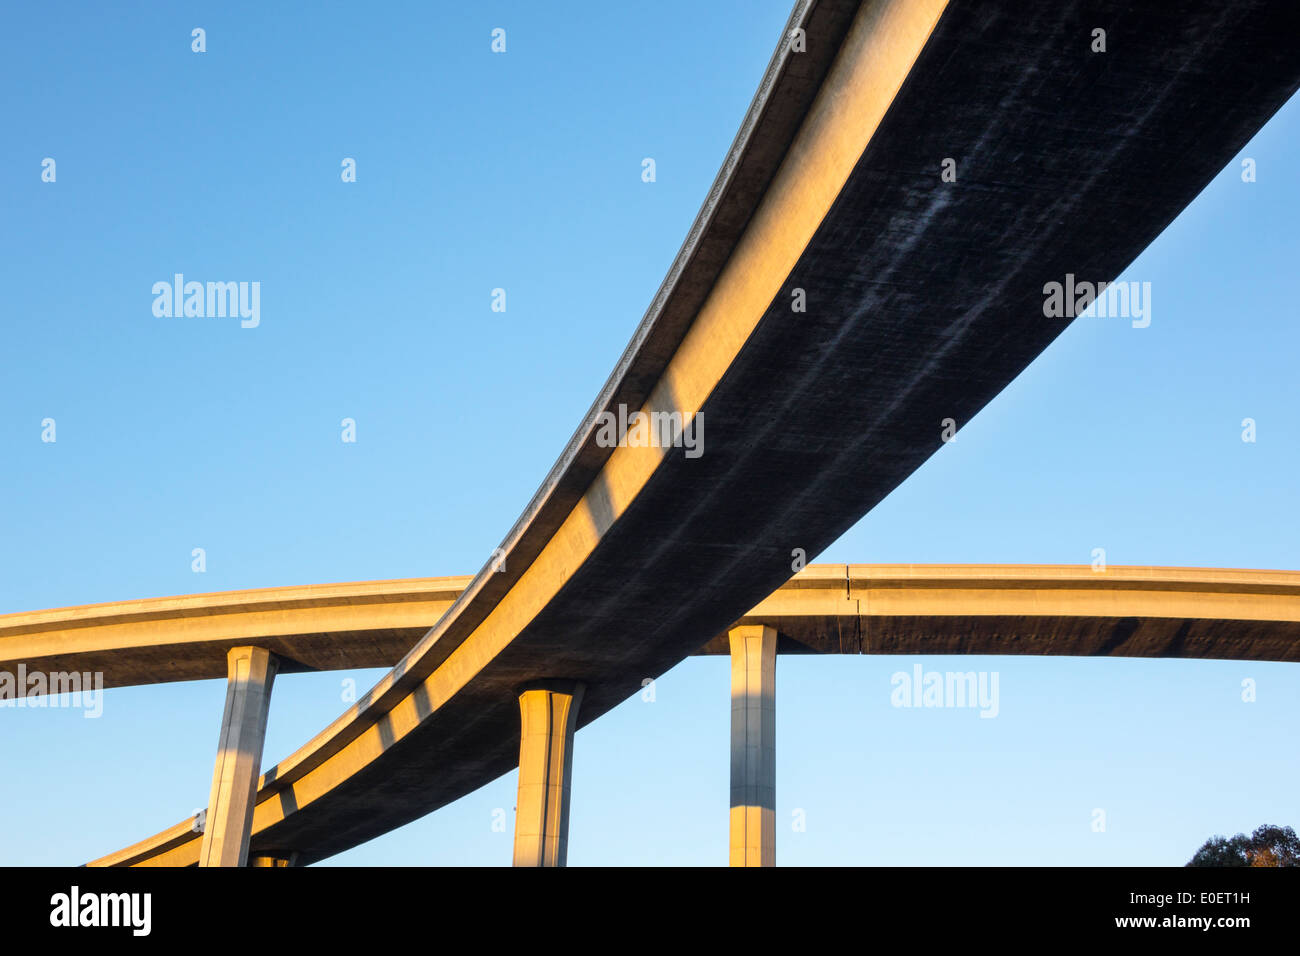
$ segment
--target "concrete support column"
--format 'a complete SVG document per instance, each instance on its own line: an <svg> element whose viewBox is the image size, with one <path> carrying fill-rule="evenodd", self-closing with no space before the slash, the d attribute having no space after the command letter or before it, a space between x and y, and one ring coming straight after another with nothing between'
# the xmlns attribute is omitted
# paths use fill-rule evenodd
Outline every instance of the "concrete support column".
<svg viewBox="0 0 1300 956"><path fill-rule="evenodd" d="M228 653L228 680L227 693L200 855L200 866L245 866L247 862L256 788L260 770L272 686L279 660L264 648L232 647Z"/></svg>
<svg viewBox="0 0 1300 956"><path fill-rule="evenodd" d="M298 853L286 853L288 854L250 856L248 863L249 868L284 868L297 866Z"/></svg>
<svg viewBox="0 0 1300 956"><path fill-rule="evenodd" d="M528 685L520 691L521 735L513 865L518 866L562 866L566 865L573 736L584 687L580 682L554 680Z"/></svg>
<svg viewBox="0 0 1300 956"><path fill-rule="evenodd" d="M731 866L775 866L775 677L777 633L774 628L760 625L735 627L729 631L731 663L731 732L729 860Z"/></svg>

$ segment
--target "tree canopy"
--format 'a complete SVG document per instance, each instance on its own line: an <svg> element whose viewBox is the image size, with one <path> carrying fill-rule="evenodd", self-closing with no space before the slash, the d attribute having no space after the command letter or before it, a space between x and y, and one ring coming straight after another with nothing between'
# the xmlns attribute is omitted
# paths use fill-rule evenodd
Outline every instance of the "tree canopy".
<svg viewBox="0 0 1300 956"><path fill-rule="evenodd" d="M1214 836L1207 840L1186 865L1190 867L1244 867L1248 866L1271 867L1300 866L1300 839L1293 828L1270 825L1262 825L1249 835L1241 833L1229 838Z"/></svg>

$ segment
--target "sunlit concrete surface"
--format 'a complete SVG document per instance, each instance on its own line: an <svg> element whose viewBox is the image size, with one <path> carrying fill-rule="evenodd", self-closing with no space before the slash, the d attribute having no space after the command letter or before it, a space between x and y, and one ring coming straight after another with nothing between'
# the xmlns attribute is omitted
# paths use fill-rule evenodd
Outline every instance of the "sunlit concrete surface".
<svg viewBox="0 0 1300 956"><path fill-rule="evenodd" d="M780 653L905 653L976 647L978 652L1092 655L1109 646L1133 656L1155 656L1161 646L1172 656L1273 660L1294 660L1288 630L1277 631L1265 622L1290 621L1287 596L1294 600L1295 572L1273 571L1114 567L1100 573L1085 566L941 565L811 565L799 572L734 623L767 623L778 628ZM273 651L281 662L278 674L395 665L461 593L470 575L263 589L138 600L0 616L0 673L16 680L18 663L29 671L101 671L107 687L226 677L228 648L249 643ZM1068 631L1061 621L1031 614L1049 594L1057 613L1078 611ZM694 653L730 654L725 628ZM1187 621L1190 648L1173 647L1171 639ZM977 606L981 617L1004 615L1013 623L973 622ZM904 619L929 616L923 636ZM289 647L298 649L299 660L282 656ZM1172 632L1161 620L1180 621Z"/></svg>
<svg viewBox="0 0 1300 956"><path fill-rule="evenodd" d="M228 678L227 693L199 859L200 866L240 867L247 865L253 806L261 764L272 688L279 660L263 648L245 646L232 648L228 654Z"/></svg>
<svg viewBox="0 0 1300 956"><path fill-rule="evenodd" d="M228 650L241 644L263 647L280 659L279 673L393 666L445 612L472 578L464 576L285 587L156 598L0 615L0 673L13 673L20 662L29 670L103 673L105 687L226 677Z"/></svg>
<svg viewBox="0 0 1300 956"><path fill-rule="evenodd" d="M808 566L738 619L736 625L773 628L779 653L869 654L1013 654L1300 661L1300 571L1138 567L1111 566L1100 572L1088 566L1030 565L825 565ZM192 865L198 861L199 842L188 819L133 846L94 861L93 865ZM257 801L274 807L284 802L281 769L310 757L313 743L260 778ZM730 630L726 628L697 651L701 654L731 654ZM516 705L513 741L518 757L520 737L517 696L514 687L507 691ZM271 849L264 843L256 854L290 856L292 848Z"/></svg>
<svg viewBox="0 0 1300 956"><path fill-rule="evenodd" d="M568 681L551 681L522 690L519 696L521 722L513 861L515 867L566 866L571 786L574 732L583 692L582 684Z"/></svg>
<svg viewBox="0 0 1300 956"><path fill-rule="evenodd" d="M780 653L947 654L1004 654L1300 661L1300 575L1299 571L1109 566L1104 570L1072 565L814 565L806 568L736 621L740 624L766 624L778 630ZM706 644L698 653L729 654L728 638L723 633Z"/></svg>
<svg viewBox="0 0 1300 956"><path fill-rule="evenodd" d="M438 808L512 769L518 760L517 687L559 673L585 684L579 727L597 718L733 624L789 577L794 550L817 555L938 450L945 419L964 426L1068 326L1044 315L1043 286L1071 274L1111 281L1164 229L1300 85L1300 11L1292 4L1198 0L1176 7L1076 0L1039 5L946 4L937 0L824 1L796 8L703 208L623 357L501 548L436 623L371 691L305 746L263 775L251 828L255 854L299 853L306 864L359 844ZM703 456L662 447L605 447L596 439L596 416L623 406L704 422ZM1111 616L1100 647L1195 656L1209 646L1232 647L1231 634L1131 634ZM172 829L110 862L194 862L195 840ZM1046 633L1035 639L1050 654L1087 646L1087 635ZM908 638L867 632L860 650L904 646ZM1109 23L1112 53L1091 54L1092 28ZM1262 622L1253 647L1292 649ZM999 625L994 646L1015 648L1017 632ZM947 643L974 653L980 642L958 631ZM956 160L957 182L942 181L941 163ZM803 52L793 52L787 36L804 30Z"/></svg>
<svg viewBox="0 0 1300 956"><path fill-rule="evenodd" d="M731 743L730 766L729 856L730 866L775 866L776 701L775 692L777 631L767 625L742 625L729 630L731 666Z"/></svg>

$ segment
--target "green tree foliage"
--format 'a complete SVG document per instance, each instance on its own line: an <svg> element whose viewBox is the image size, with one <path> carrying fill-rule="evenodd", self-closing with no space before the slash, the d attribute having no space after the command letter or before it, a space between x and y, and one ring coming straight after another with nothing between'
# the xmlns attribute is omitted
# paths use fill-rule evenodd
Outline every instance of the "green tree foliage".
<svg viewBox="0 0 1300 956"><path fill-rule="evenodd" d="M1243 833L1227 838L1220 836L1210 837L1186 865L1190 867L1241 867L1252 866L1275 867L1300 866L1300 839L1293 828L1266 825L1258 827L1250 836Z"/></svg>

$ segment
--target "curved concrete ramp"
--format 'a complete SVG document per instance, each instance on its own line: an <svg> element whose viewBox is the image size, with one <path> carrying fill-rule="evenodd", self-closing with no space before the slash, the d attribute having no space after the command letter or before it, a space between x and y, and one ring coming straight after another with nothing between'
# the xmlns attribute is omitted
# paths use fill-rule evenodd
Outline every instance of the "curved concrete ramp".
<svg viewBox="0 0 1300 956"><path fill-rule="evenodd" d="M577 727L589 723L707 642L788 579L792 550L818 555L940 448L944 419L966 424L1066 328L1071 319L1048 314L1043 293L1051 282L1114 280L1300 86L1300 6L1263 0L1196 0L1172 5L1093 0L1001 5L927 0L817 1L797 6L704 205L622 359L497 553L433 627L366 696L300 751L264 775L253 819L253 852L318 860L417 818L513 768L519 759L519 687L555 678L583 686ZM688 425L693 438L679 446L609 438L604 422L639 412ZM180 837L157 861L184 862L194 841ZM1108 25L1108 53L1089 49L1097 24ZM1105 641L1159 643L1111 629ZM956 160L955 182L941 176L945 157ZM1056 647L1087 647L1084 635Z"/></svg>

